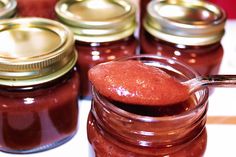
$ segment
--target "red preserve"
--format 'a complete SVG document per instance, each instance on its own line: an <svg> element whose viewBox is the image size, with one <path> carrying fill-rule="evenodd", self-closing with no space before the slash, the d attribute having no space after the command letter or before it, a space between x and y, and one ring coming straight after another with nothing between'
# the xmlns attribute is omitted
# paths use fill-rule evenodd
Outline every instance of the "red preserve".
<svg viewBox="0 0 236 157"><path fill-rule="evenodd" d="M56 18L54 8L58 0L17 0L17 15L21 17L41 17L45 18L54 19Z"/></svg>
<svg viewBox="0 0 236 157"><path fill-rule="evenodd" d="M147 14L144 20L141 36L141 53L148 54L155 54L174 58L188 64L203 75L216 74L219 70L223 55L223 49L220 42L224 32L224 26L226 18L225 12L217 6L205 1L189 1L185 0L181 1L174 1L162 0L160 1L151 1L147 7Z"/></svg>
<svg viewBox="0 0 236 157"><path fill-rule="evenodd" d="M135 28L135 9L133 5L128 1L124 0L109 0L111 1L103 0L86 0L82 1L77 0L77 1L59 1L56 7L56 12L58 16L59 20L71 28L74 32L76 41L75 46L78 52L78 62L77 62L81 85L80 88L82 98L91 98L91 86L88 80L87 72L90 68L99 63L108 61L116 59L121 57L128 56L132 55L136 53L137 42L133 35Z"/></svg>
<svg viewBox="0 0 236 157"><path fill-rule="evenodd" d="M140 25L142 25L142 21L145 15L146 15L146 11L147 5L151 0L139 0L140 12L140 22L141 20Z"/></svg>
<svg viewBox="0 0 236 157"><path fill-rule="evenodd" d="M7 20L1 21L0 38L1 43L0 48L0 143L1 147L0 150L12 153L29 153L46 150L60 145L71 139L76 132L77 128L78 106L78 74L75 67L77 59L77 54L74 50L74 44L73 33L65 26L55 21L39 18L18 18L20 19Z"/></svg>
<svg viewBox="0 0 236 157"><path fill-rule="evenodd" d="M0 19L5 19L14 17L16 13L16 8L17 4L16 0L0 0Z"/></svg>
<svg viewBox="0 0 236 157"><path fill-rule="evenodd" d="M170 156L179 157L188 156L190 151L192 156L197 157L203 156L206 146L206 133L204 129L205 128L207 107L208 103L208 90L204 89L197 91L191 95L189 99L183 102L166 106L154 105L131 104L114 100L112 96L106 97L99 92L96 87L97 82L93 87L93 92L92 107L88 117L87 130L88 138L96 157L110 156L114 157L133 156L137 157L158 156ZM144 55L126 58L129 60L137 60L149 66L160 68L171 76L181 81L185 81L199 75L188 67L176 61L158 56ZM143 80L138 80L136 81L140 82Z"/></svg>

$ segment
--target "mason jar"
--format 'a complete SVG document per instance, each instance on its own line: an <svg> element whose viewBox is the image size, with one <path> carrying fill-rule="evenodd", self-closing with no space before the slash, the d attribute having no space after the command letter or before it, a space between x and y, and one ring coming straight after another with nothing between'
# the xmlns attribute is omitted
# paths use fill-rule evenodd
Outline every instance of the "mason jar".
<svg viewBox="0 0 236 157"><path fill-rule="evenodd" d="M110 156L114 157L129 156L149 157L158 156L167 156L180 157L189 155L189 151L193 157L202 157L205 151L207 140L205 128L207 108L208 104L208 89L206 88L197 91L192 94L187 101L180 103L167 106L151 106L128 104L112 100L112 98L105 97L98 92L94 86L93 88L93 93L92 106L89 115L87 125L87 131L88 139L91 145L92 150L96 157ZM180 81L185 81L196 77L199 75L191 68L175 60L155 55L141 55L139 56L130 57L121 60L137 60L147 65L159 68Z"/></svg>
<svg viewBox="0 0 236 157"><path fill-rule="evenodd" d="M147 13L144 19L142 32L141 33L141 53L146 54L155 54L173 58L185 63L197 70L200 74L204 75L217 74L221 64L224 52L221 44L221 40L224 34L224 27L226 19L226 14L221 8L211 3L205 1L171 0L161 0L157 1L150 1L147 7Z"/></svg>
<svg viewBox="0 0 236 157"><path fill-rule="evenodd" d="M74 48L74 42L73 33L66 27L58 22L41 18L18 18L20 19L2 20L0 23L0 54L0 146L0 150L11 153L30 153L47 150L60 145L66 142L73 137L77 130L78 108L78 96L79 80L77 71L75 66L77 59L77 54Z"/></svg>
<svg viewBox="0 0 236 157"><path fill-rule="evenodd" d="M78 59L77 64L80 77L81 84L80 88L81 94L81 98L86 98L91 99L91 86L88 80L87 72L90 68L99 63L108 61L116 59L122 57L134 55L136 52L137 42L133 34L136 28L135 17L135 9L134 5L130 2L126 0L82 0L70 1L62 0L57 3L56 8L56 12L59 20L66 25L71 28L74 33L76 41L75 46L78 52Z"/></svg>

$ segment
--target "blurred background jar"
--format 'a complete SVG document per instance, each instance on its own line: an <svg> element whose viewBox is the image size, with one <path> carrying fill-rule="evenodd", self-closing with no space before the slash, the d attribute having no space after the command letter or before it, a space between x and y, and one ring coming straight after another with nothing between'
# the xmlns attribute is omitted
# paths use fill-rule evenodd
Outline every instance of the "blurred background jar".
<svg viewBox="0 0 236 157"><path fill-rule="evenodd" d="M14 17L16 13L16 8L17 4L16 0L0 0L0 19L5 19Z"/></svg>
<svg viewBox="0 0 236 157"><path fill-rule="evenodd" d="M75 46L78 52L78 61L77 63L80 76L81 87L80 90L82 98L91 98L91 86L88 80L87 72L90 68L99 63L108 61L116 59L121 57L128 56L135 54L137 46L137 42L134 36L134 32L136 27L135 16L135 8L131 2L124 0L79 0L71 1L61 0L56 6L56 12L58 17L60 21L69 27L74 33L76 41Z"/></svg>
<svg viewBox="0 0 236 157"><path fill-rule="evenodd" d="M191 1L187 0L162 0L158 1L151 1L147 7L147 13L144 20L141 35L141 53L154 54L170 57L181 61L189 65L199 72L201 75L217 74L219 70L223 55L223 48L221 44L221 40L224 34L224 27L226 19L226 14L221 8L211 3L204 1L199 1L195 0Z"/></svg>
<svg viewBox="0 0 236 157"><path fill-rule="evenodd" d="M58 0L17 0L17 16L22 17L41 17L45 18L54 19L56 18L54 8Z"/></svg>
<svg viewBox="0 0 236 157"><path fill-rule="evenodd" d="M77 128L78 112L78 89L79 84L78 73L75 66L77 59L77 54L74 49L74 42L73 33L66 27L60 23L52 20L40 18L20 18L16 19L1 20L0 27L0 40L2 44L0 46L0 146L0 150L11 153L29 153L47 150L60 145L71 139L76 132Z"/></svg>

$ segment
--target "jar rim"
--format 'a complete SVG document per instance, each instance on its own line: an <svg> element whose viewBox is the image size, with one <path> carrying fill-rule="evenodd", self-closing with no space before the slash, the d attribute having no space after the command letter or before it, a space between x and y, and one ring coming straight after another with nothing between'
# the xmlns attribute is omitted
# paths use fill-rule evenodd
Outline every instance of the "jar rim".
<svg viewBox="0 0 236 157"><path fill-rule="evenodd" d="M108 109L116 114L120 115L120 116L124 117L137 121L151 122L168 121L172 121L174 117L174 119L180 119L185 117L192 113L193 113L203 108L208 99L209 92L207 87L200 89L193 93L194 94L198 93L202 95L201 98L195 107L192 109L176 115L165 116L161 117L147 116L135 114L124 110L116 106L106 99L104 96L100 95L93 85L92 86L92 93L93 97L97 100L102 104L104 108L108 108ZM151 55L147 54L148 55L137 55L129 57L125 57L118 60L122 60L143 58L147 58L149 59L153 58L167 61L171 63L172 64L174 63L179 65L180 66L186 68L190 72L196 77L200 75L197 72L187 65L184 64L180 62L167 57L164 57L155 55Z"/></svg>

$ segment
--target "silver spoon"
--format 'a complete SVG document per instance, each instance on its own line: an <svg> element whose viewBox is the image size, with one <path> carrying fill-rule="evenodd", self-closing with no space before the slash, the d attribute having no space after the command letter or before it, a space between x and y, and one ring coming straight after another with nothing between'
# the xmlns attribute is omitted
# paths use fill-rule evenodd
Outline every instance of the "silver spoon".
<svg viewBox="0 0 236 157"><path fill-rule="evenodd" d="M202 88L206 86L219 87L236 87L236 75L212 75L208 76L199 76L197 77L182 83L183 84L189 87L189 93L193 93L193 92Z"/></svg>

